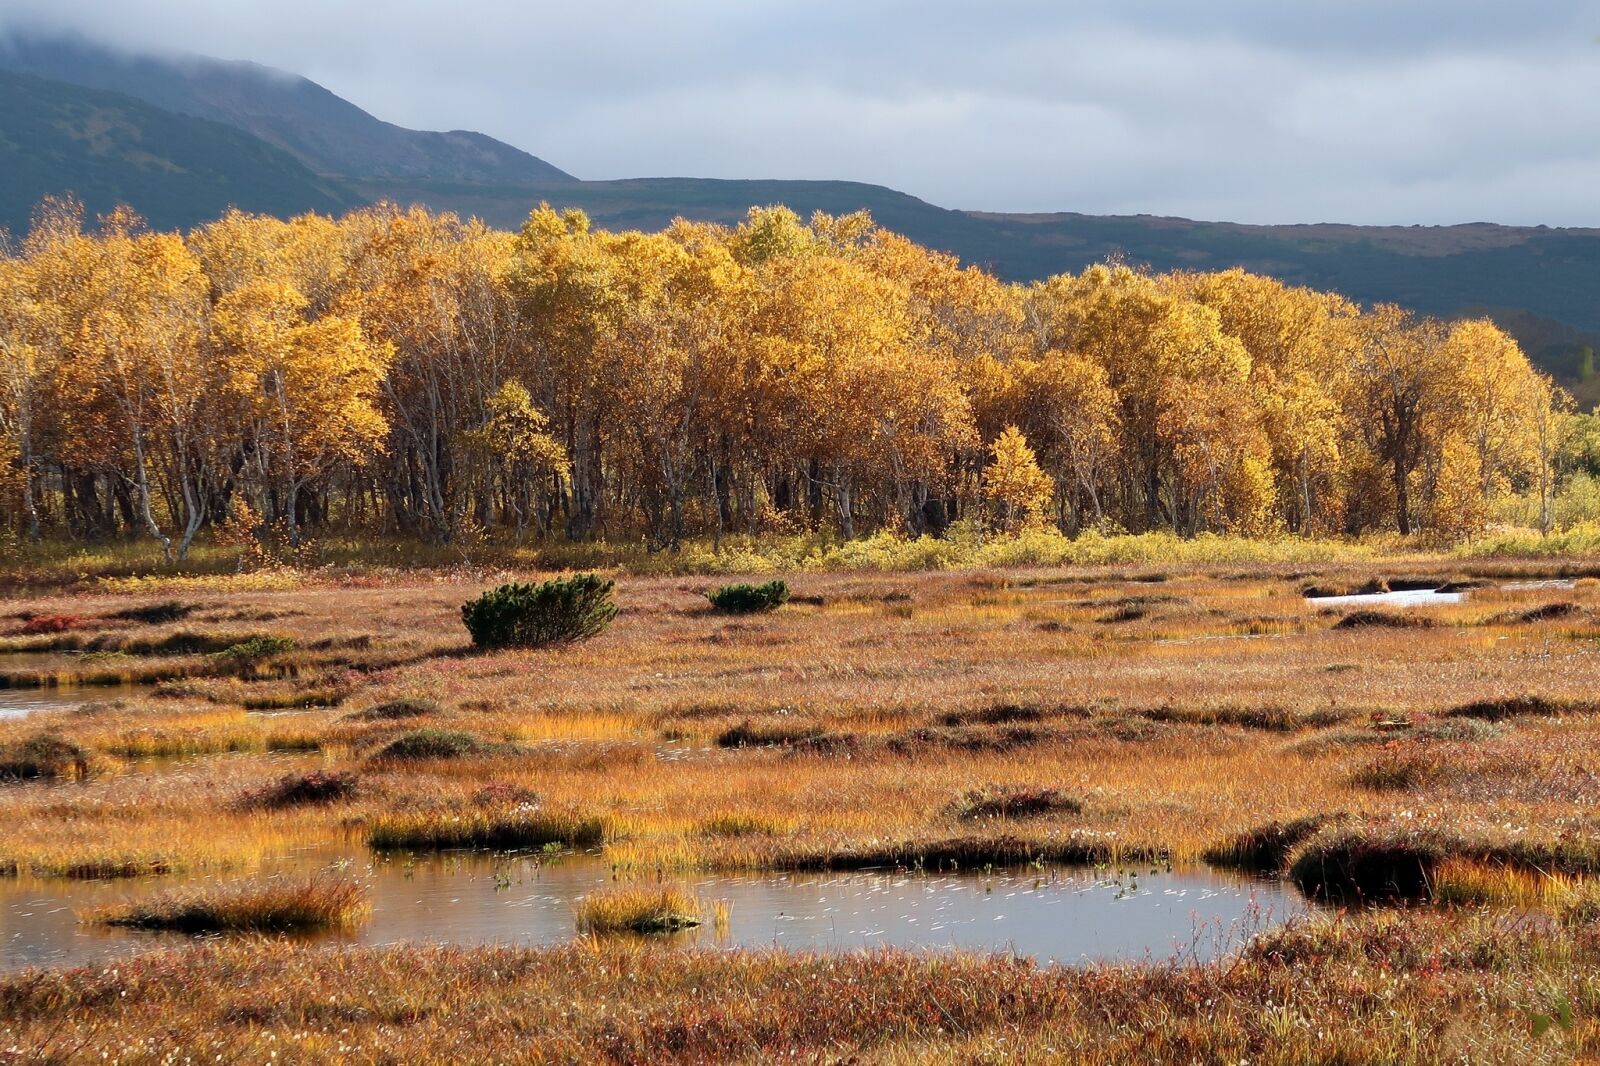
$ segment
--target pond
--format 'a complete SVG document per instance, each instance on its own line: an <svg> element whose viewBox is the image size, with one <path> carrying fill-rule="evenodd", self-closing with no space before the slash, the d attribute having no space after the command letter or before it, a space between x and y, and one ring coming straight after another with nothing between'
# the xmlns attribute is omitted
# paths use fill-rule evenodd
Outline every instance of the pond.
<svg viewBox="0 0 1600 1066"><path fill-rule="evenodd" d="M140 690L140 686L129 684L102 686L77 686L30 688L0 688L0 720L28 717L39 712L70 710L92 702L109 701L126 698Z"/></svg>
<svg viewBox="0 0 1600 1066"><path fill-rule="evenodd" d="M1463 603L1467 597L1465 592L1454 591L1448 592L1435 589L1423 589L1330 596L1306 597L1307 602L1319 608L1361 607L1374 606L1411 607L1439 606Z"/></svg>
<svg viewBox="0 0 1600 1066"><path fill-rule="evenodd" d="M1305 912L1310 906L1291 886L1198 868L1154 872L1147 867L1118 872L1067 866L952 875L881 871L828 874L698 876L685 881L702 900L731 904L727 927L704 926L672 936L672 944L703 947L777 947L794 950L841 951L880 946L1010 951L1055 963L1210 957L1236 949L1253 934ZM531 945L557 944L575 936L574 906L581 897L614 884L610 867L596 857L541 858L470 853L413 860L398 858L343 863L344 871L368 884L373 916L361 929L325 936L332 941L375 945L410 942ZM131 882L76 882L27 878L0 882L0 971L35 965L77 965L186 942L181 935L108 930L82 923L78 912L159 891L182 882L172 877ZM327 855L290 865L300 870L327 867Z"/></svg>

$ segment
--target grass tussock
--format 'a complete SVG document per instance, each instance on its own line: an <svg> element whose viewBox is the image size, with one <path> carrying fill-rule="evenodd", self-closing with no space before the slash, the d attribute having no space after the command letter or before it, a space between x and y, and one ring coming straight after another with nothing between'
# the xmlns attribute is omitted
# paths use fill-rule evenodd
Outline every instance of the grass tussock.
<svg viewBox="0 0 1600 1066"><path fill-rule="evenodd" d="M361 722L388 722L412 720L417 718L437 716L443 712L443 706L434 700L419 698L405 698L381 703L353 712L347 716L347 720Z"/></svg>
<svg viewBox="0 0 1600 1066"><path fill-rule="evenodd" d="M212 887L175 890L87 915L86 921L106 926L193 934L216 933L285 933L347 927L359 924L370 911L364 888L357 882L329 877L304 879L277 879L229 887Z"/></svg>
<svg viewBox="0 0 1600 1066"><path fill-rule="evenodd" d="M771 715L745 719L719 732L715 739L717 746L725 748L786 746L803 743L822 736L826 730L820 725L808 719L784 715Z"/></svg>
<svg viewBox="0 0 1600 1066"><path fill-rule="evenodd" d="M606 836L605 821L599 815L581 809L548 807L524 801L508 808L484 807L412 810L382 813L373 818L368 829L368 845L376 850L432 850L477 849L503 850L534 849L552 845L568 847L591 847L600 844Z"/></svg>
<svg viewBox="0 0 1600 1066"><path fill-rule="evenodd" d="M1443 717L1475 719L1491 722L1497 722L1526 717L1551 718L1600 714L1600 701L1588 699L1557 698L1528 694L1520 694L1473 701L1456 705L1443 712Z"/></svg>
<svg viewBox="0 0 1600 1066"><path fill-rule="evenodd" d="M589 894L580 900L576 908L577 927L580 931L598 934L630 933L635 934L655 934L675 932L702 924L703 906L691 891L677 885L626 885Z"/></svg>
<svg viewBox="0 0 1600 1066"><path fill-rule="evenodd" d="M370 757L373 763L455 759L484 754L495 750L495 745L474 734L465 731L432 728L410 731L386 743Z"/></svg>
<svg viewBox="0 0 1600 1066"><path fill-rule="evenodd" d="M358 775L350 771L314 771L286 775L269 785L246 793L238 805L247 809L281 810L298 807L324 805L353 800L358 794L361 785Z"/></svg>
<svg viewBox="0 0 1600 1066"><path fill-rule="evenodd" d="M1325 827L1340 820L1344 816L1337 814L1314 814L1292 819L1269 822L1233 835L1207 849L1203 855L1204 860L1214 865L1266 873L1283 872L1295 850Z"/></svg>
<svg viewBox="0 0 1600 1066"><path fill-rule="evenodd" d="M1451 842L1436 832L1423 831L1403 832L1354 828L1338 829L1317 835L1296 853L1287 873L1312 898L1345 901L1365 901L1424 900L1430 897L1437 867L1451 854Z"/></svg>
<svg viewBox="0 0 1600 1066"><path fill-rule="evenodd" d="M991 785L967 790L953 801L950 809L954 817L964 820L1025 818L1057 813L1080 814L1084 808L1081 801L1050 787Z"/></svg>
<svg viewBox="0 0 1600 1066"><path fill-rule="evenodd" d="M1362 609L1345 614L1331 627L1338 632L1364 629L1422 629L1433 628L1439 623L1430 617L1414 613L1368 609Z"/></svg>

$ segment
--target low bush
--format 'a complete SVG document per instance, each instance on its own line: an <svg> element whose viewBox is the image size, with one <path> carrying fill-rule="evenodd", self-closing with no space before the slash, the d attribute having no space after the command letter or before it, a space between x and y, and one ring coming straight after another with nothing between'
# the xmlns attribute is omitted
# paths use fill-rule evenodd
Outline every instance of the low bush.
<svg viewBox="0 0 1600 1066"><path fill-rule="evenodd" d="M786 582L778 579L761 584L744 583L725 585L708 594L708 598L714 609L721 612L738 614L767 612L776 610L789 600L790 592Z"/></svg>
<svg viewBox="0 0 1600 1066"><path fill-rule="evenodd" d="M511 582L488 591L462 606L462 619L475 645L481 648L530 647L576 642L602 633L616 615L617 607L610 597L615 583L590 573L535 585Z"/></svg>
<svg viewBox="0 0 1600 1066"><path fill-rule="evenodd" d="M371 757L376 761L404 761L454 758L491 751L492 746L476 735L459 730L423 729L409 732L387 743Z"/></svg>
<svg viewBox="0 0 1600 1066"><path fill-rule="evenodd" d="M19 634L32 636L63 633L80 628L86 623L81 616L69 614L50 614L48 615L36 615L27 619L19 629Z"/></svg>
<svg viewBox="0 0 1600 1066"><path fill-rule="evenodd" d="M173 891L90 915L89 920L98 924L126 928L173 931L195 934L233 932L282 932L350 926L364 918L369 908L362 885L346 880L315 878L307 880L283 880L218 889L212 888Z"/></svg>
<svg viewBox="0 0 1600 1066"><path fill-rule="evenodd" d="M42 733L0 748L0 780L45 779L78 780L92 775L95 764L94 757L84 749L56 734Z"/></svg>
<svg viewBox="0 0 1600 1066"><path fill-rule="evenodd" d="M293 638L280 636L255 636L244 641L232 644L217 653L220 658L245 663L253 663L291 652L296 649L297 643Z"/></svg>
<svg viewBox="0 0 1600 1066"><path fill-rule="evenodd" d="M249 808L282 809L303 806L322 805L353 798L358 793L359 779L355 773L347 771L312 771L304 773L286 775L273 784L247 794L240 805Z"/></svg>

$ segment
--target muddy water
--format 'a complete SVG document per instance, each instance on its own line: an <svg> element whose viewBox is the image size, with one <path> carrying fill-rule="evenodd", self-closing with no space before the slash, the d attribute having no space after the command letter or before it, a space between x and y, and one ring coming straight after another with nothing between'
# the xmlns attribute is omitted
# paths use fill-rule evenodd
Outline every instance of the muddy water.
<svg viewBox="0 0 1600 1066"><path fill-rule="evenodd" d="M844 951L883 945L1015 952L1056 963L1213 956L1236 948L1252 934L1307 910L1307 903L1288 886L1203 870L1117 872L1048 867L986 874L922 875L888 871L823 875L699 876L685 881L702 900L732 904L727 927L705 926L676 935L670 943L719 948L772 946L794 950ZM575 936L574 906L583 896L613 884L610 867L599 858L580 856L552 860L472 854L379 860L350 852L340 868L368 884L373 916L361 929L326 938L349 943L555 944ZM82 964L187 941L183 936L102 930L78 921L78 911L145 895L179 882L171 878L141 882L85 883L32 879L0 881L0 971L35 965ZM332 852L303 856L292 869L327 869Z"/></svg>

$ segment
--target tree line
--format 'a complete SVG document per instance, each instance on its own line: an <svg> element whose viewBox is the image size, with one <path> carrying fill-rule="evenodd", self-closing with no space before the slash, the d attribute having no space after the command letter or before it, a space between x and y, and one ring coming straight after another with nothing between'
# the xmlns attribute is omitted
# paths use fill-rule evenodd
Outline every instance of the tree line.
<svg viewBox="0 0 1600 1066"><path fill-rule="evenodd" d="M518 233L395 205L284 220L235 212L187 233L150 231L127 209L87 224L77 203L46 200L26 235L0 258L0 523L16 537L152 537L175 559L208 527L245 516L299 538L305 529L348 529L447 541L467 533L644 540L667 549L692 536L830 529L843 539L878 530L937 535L959 519L1000 527L1318 535L1474 531L1497 493L1549 493L1558 394L1507 335L1486 320L1445 323L1242 272L1153 274L1114 262L1020 286L919 246L858 214L803 220L783 207L755 209L736 227L679 221L661 233L596 231L582 213L539 206Z"/></svg>

